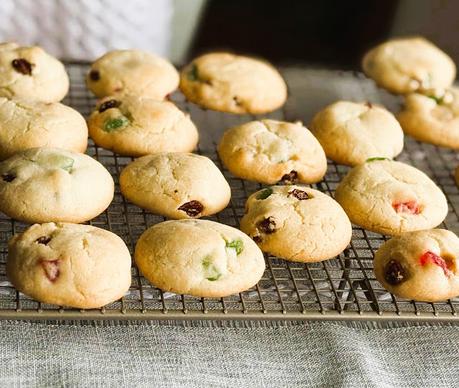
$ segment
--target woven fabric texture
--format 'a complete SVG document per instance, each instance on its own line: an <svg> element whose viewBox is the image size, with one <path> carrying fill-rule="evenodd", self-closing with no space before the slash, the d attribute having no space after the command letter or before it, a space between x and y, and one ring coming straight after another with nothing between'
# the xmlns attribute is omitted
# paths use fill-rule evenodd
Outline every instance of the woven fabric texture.
<svg viewBox="0 0 459 388"><path fill-rule="evenodd" d="M86 59L93 59L103 54L108 50L118 48L138 48L152 51L159 55L167 56L169 52L169 45L171 37L171 23L173 12L173 0L18 0L0 0L0 41L17 41L22 44L38 44L42 46L54 55L63 58Z"/></svg>
<svg viewBox="0 0 459 388"><path fill-rule="evenodd" d="M350 387L449 387L459 385L459 326L427 326L375 329L352 327L337 323L311 323L255 327L245 324L234 324L230 327L218 327L212 324L186 326L142 323L103 323L88 325L70 324L58 325L24 322L0 322L1 363L0 378L2 386L91 387L147 386L170 387L294 387L303 386Z"/></svg>

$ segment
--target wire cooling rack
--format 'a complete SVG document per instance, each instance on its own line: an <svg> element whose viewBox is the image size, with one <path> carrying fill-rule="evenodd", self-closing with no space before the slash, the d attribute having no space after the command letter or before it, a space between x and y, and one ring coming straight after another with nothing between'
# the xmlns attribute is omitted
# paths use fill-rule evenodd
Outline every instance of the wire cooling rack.
<svg viewBox="0 0 459 388"><path fill-rule="evenodd" d="M219 299L200 298L163 292L153 286L141 276L133 263L132 270L132 286L125 297L100 309L80 310L39 303L16 291L8 281L5 274L5 264L7 256L7 243L13 234L22 231L28 226L0 214L0 318L33 319L275 319L302 320L307 319L336 320L458 320L459 299L438 303L421 303L398 298L385 291L375 279L373 272L373 255L386 237L354 227L351 245L336 258L323 262L306 264L289 262L266 255L266 269L263 277L255 287L243 293ZM297 119L309 120L314 112L324 105L340 98L380 102L393 108L400 102L376 89L373 83L357 73L286 68L283 72L289 84L290 98L283 110L272 113L268 117L293 121ZM181 108L189 112L200 130L201 140L198 152L211 158L223 171L232 188L232 198L229 206L211 219L237 228L244 211L245 201L250 194L259 189L261 185L236 178L224 169L214 148L224 129L255 118L251 116L239 116L203 110L185 101L182 95L175 93L172 98ZM116 190L114 201L106 211L89 224L110 230L122 237L132 253L137 239L150 226L165 219L143 210L125 200L120 193L118 182L119 172L133 159L118 156L91 143L87 152L103 163L115 178ZM451 173L459 162L454 152L407 139L404 152L398 159L416 166L431 176L447 195L450 211L442 226L459 233L459 193ZM65 102L87 116L95 105L95 100L86 89L84 82L87 63L66 63L71 80L71 90ZM327 174L323 181L311 186L333 196L336 187L349 168L329 162Z"/></svg>

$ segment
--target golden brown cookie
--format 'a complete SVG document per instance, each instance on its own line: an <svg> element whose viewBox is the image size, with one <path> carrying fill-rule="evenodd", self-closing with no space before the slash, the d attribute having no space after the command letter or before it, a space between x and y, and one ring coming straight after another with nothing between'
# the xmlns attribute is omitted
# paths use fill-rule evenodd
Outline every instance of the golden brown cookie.
<svg viewBox="0 0 459 388"><path fill-rule="evenodd" d="M189 101L213 110L241 114L260 114L275 110L285 103L287 96L287 87L283 79L277 70L266 62L252 58L228 53L210 53L196 58L182 70L180 78L180 88Z"/></svg>
<svg viewBox="0 0 459 388"><path fill-rule="evenodd" d="M258 120L228 129L224 134L218 146L218 152L222 161L232 174L241 178L268 184L272 184L282 181L289 183L299 182L304 183L312 183L320 181L326 173L327 163L324 151L315 137L300 122L292 123L273 120Z"/></svg>
<svg viewBox="0 0 459 388"><path fill-rule="evenodd" d="M375 47L368 52L363 59L363 70L369 77L373 78L378 85L394 93L404 94L421 90L432 88L447 88L453 83L456 73L456 66L450 57L429 41L421 37L406 37L390 40Z"/></svg>
<svg viewBox="0 0 459 388"><path fill-rule="evenodd" d="M440 229L434 229L407 233L393 238L383 244L375 254L374 265L376 278L386 289L398 296L403 298L429 302L444 301L459 295L459 238L451 231Z"/></svg>

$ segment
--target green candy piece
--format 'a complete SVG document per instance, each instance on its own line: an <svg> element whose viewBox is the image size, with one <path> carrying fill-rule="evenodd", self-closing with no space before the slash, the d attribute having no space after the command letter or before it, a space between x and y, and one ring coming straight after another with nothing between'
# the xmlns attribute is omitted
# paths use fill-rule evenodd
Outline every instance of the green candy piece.
<svg viewBox="0 0 459 388"><path fill-rule="evenodd" d="M130 122L128 118L124 116L120 116L118 117L106 120L104 124L104 131L109 132L109 133L117 130L128 125Z"/></svg>
<svg viewBox="0 0 459 388"><path fill-rule="evenodd" d="M264 189L258 194L256 198L259 200L263 200L267 198L273 193L273 189L269 187L269 188Z"/></svg>
<svg viewBox="0 0 459 388"><path fill-rule="evenodd" d="M194 64L192 64L191 67L192 68L188 71L187 76L188 80L193 81L197 81L199 80L198 67Z"/></svg>
<svg viewBox="0 0 459 388"><path fill-rule="evenodd" d="M54 168L60 168L68 172L71 172L74 164L74 159L71 158L64 155L56 154L42 154L34 161L43 167Z"/></svg>
<svg viewBox="0 0 459 388"><path fill-rule="evenodd" d="M235 240L228 242L227 240L226 244L226 248L229 249L235 249L237 255L239 255L243 250L243 244L242 240L241 240L237 239L239 240Z"/></svg>
<svg viewBox="0 0 459 388"><path fill-rule="evenodd" d="M366 160L367 163L370 162L381 160L391 160L391 159L384 157L373 157Z"/></svg>
<svg viewBox="0 0 459 388"><path fill-rule="evenodd" d="M203 259L202 264L204 271L204 275L207 280L211 281L215 281L219 279L222 275L215 266L212 262L211 257L207 257Z"/></svg>
<svg viewBox="0 0 459 388"><path fill-rule="evenodd" d="M442 104L443 100L443 97L437 97L433 95L427 95L427 97L432 99L438 104Z"/></svg>

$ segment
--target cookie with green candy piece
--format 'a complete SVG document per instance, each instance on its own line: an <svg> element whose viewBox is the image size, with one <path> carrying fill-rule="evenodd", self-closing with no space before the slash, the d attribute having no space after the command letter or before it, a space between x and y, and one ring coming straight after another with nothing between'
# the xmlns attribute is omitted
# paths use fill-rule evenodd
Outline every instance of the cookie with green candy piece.
<svg viewBox="0 0 459 388"><path fill-rule="evenodd" d="M266 62L253 58L227 53L209 53L196 58L182 70L180 77L180 88L189 101L213 110L241 114L259 114L273 111L285 103L287 96L287 87L282 77L276 69Z"/></svg>
<svg viewBox="0 0 459 388"><path fill-rule="evenodd" d="M31 223L58 222L66 222L79 223L87 221L95 217L105 210L113 199L114 191L114 182L109 172L98 162L87 155L54 148L33 148L19 153L0 163L0 211L15 219Z"/></svg>
<svg viewBox="0 0 459 388"><path fill-rule="evenodd" d="M315 115L310 125L311 131L321 144L327 156L334 161L338 163L352 166L364 163L366 159L378 156L392 158L400 154L403 148L403 130L393 114L381 106L367 102L338 101L326 107Z"/></svg>
<svg viewBox="0 0 459 388"><path fill-rule="evenodd" d="M459 88L455 87L445 89L434 89L428 90L423 93L413 93L406 96L404 105L397 117L405 133L420 141L455 149L459 149Z"/></svg>
<svg viewBox="0 0 459 388"><path fill-rule="evenodd" d="M88 119L89 134L97 145L123 155L138 156L162 152L190 152L197 146L198 138L198 131L188 115L177 108L172 102L155 100L142 96L108 96L98 102L95 109Z"/></svg>
<svg viewBox="0 0 459 388"><path fill-rule="evenodd" d="M187 294L199 297L222 297L241 292L253 287L260 279L264 273L265 263L262 253L255 243L246 235L237 229L216 222L205 220L191 220L187 219L162 222L153 226L145 231L138 240L135 250L135 261L141 273L155 286L163 290L181 294Z"/></svg>

